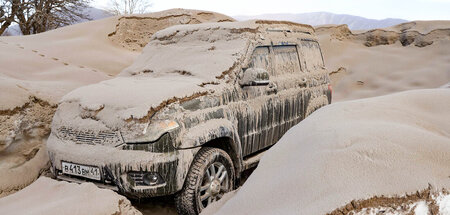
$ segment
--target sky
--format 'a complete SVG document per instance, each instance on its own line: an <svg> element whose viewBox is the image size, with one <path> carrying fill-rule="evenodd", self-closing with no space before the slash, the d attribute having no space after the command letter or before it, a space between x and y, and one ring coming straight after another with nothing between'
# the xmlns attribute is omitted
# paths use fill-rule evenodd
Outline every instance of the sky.
<svg viewBox="0 0 450 215"><path fill-rule="evenodd" d="M206 10L222 13L230 16L243 15L255 15L267 13L296 13L319 12L330 12L340 14L346 14L360 16L373 19L398 18L409 20L450 20L450 0L259 0L255 1L241 0L223 0L219 1L213 0L143 0L150 1L153 5L149 10L151 12L164 10L174 8L180 8ZM108 5L109 0L93 0L92 6L105 9Z"/></svg>

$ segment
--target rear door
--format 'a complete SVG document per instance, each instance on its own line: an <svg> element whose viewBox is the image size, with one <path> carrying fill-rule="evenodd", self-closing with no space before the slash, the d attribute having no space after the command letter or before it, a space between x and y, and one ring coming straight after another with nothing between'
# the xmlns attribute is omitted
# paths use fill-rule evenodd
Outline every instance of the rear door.
<svg viewBox="0 0 450 215"><path fill-rule="evenodd" d="M300 47L300 52L301 56L300 58L302 62L303 67L309 72L313 72L324 67L324 63L322 53L318 42L314 40L306 39L302 39L299 45Z"/></svg>
<svg viewBox="0 0 450 215"><path fill-rule="evenodd" d="M327 95L328 99L328 102L331 102L331 92L328 91L327 87L325 93L320 86L329 84L329 79L328 74L322 72L325 66L322 53L318 42L314 40L310 39L302 39L299 44L300 52L300 59L304 70L309 74L308 83L308 87L304 94L305 100L305 107L315 98L322 95ZM302 118L306 117L306 110L303 114Z"/></svg>
<svg viewBox="0 0 450 215"><path fill-rule="evenodd" d="M272 139L270 144L275 144L284 134L287 130L297 123L298 114L299 110L302 106L302 98L298 88L296 86L302 71L300 60L298 54L298 50L296 45L283 45L279 46L273 46L273 51L274 59L273 63L274 67L272 78L278 89L277 95L272 98L274 112L273 113L274 118Z"/></svg>

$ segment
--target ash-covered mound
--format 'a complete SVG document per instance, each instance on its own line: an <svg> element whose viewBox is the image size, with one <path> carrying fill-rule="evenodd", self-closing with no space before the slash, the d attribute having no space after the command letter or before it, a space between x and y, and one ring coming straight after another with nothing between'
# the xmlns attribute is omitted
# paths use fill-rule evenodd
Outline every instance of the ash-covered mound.
<svg viewBox="0 0 450 215"><path fill-rule="evenodd" d="M0 211L4 214L14 214L18 215L33 214L57 215L61 214L70 215L81 215L85 214L96 215L138 215L142 214L132 206L129 200L110 190L100 189L91 183L87 183L79 184L57 181L45 177L41 177L29 186L18 192L9 196L0 199Z"/></svg>
<svg viewBox="0 0 450 215"><path fill-rule="evenodd" d="M54 113L56 109L56 105L52 105L35 97L33 97L23 105L7 111L0 111L0 141L0 197L5 196L18 190L31 183L42 173L43 169L47 167L48 159L47 152L45 146L44 141L50 132L50 124Z"/></svg>
<svg viewBox="0 0 450 215"><path fill-rule="evenodd" d="M404 92L381 97L331 104L317 111L286 133L278 143L263 156L258 167L243 186L216 214L326 214L355 200L370 198L374 196L394 196L413 193L426 189L431 185L435 189L450 188L450 108L450 89L430 89Z"/></svg>
<svg viewBox="0 0 450 215"><path fill-rule="evenodd" d="M316 29L318 34L322 34L329 33L333 39L342 40L350 40L357 41L368 47L383 45L391 45L399 42L404 46L414 45L418 47L425 47L430 45L439 40L450 40L450 21L443 21L427 22L421 21L423 22L411 22L405 23L384 29L376 29L365 31L352 32L347 25L327 26L317 27Z"/></svg>
<svg viewBox="0 0 450 215"><path fill-rule="evenodd" d="M323 52L325 62L329 71L335 71L330 74L334 88L333 101L338 101L371 97L413 89L437 88L447 83L450 76L449 70L450 66L450 21L432 21L422 22L416 21L388 28L360 32L350 31L346 25L334 26L322 26L315 29Z"/></svg>
<svg viewBox="0 0 450 215"><path fill-rule="evenodd" d="M231 22L235 21L234 19L225 15L213 12L195 10L179 9L172 9L164 11L147 14L124 16L120 17L116 26L116 30L108 35L113 42L127 49L134 51L141 51L150 40L151 36L158 31L173 25L190 24L196 24L210 22Z"/></svg>
<svg viewBox="0 0 450 215"><path fill-rule="evenodd" d="M422 34L427 34L434 30L439 29L446 29L450 28L450 21L446 20L436 20L434 21L417 21L407 22L396 25L390 27L384 28L386 30L398 32L416 31Z"/></svg>
<svg viewBox="0 0 450 215"><path fill-rule="evenodd" d="M44 144L50 132L50 124L58 103L61 97L72 90L81 86L94 83L111 78L107 73L114 73L114 69L126 66L127 61L133 57L133 53L127 50L115 47L113 43L108 41L107 35L114 27L115 17L106 19L74 25L35 35L11 37L0 37L0 119L1 123L0 128L0 196L4 196L21 189L35 180L46 167L48 160L47 154ZM109 61L107 66L102 65Z"/></svg>

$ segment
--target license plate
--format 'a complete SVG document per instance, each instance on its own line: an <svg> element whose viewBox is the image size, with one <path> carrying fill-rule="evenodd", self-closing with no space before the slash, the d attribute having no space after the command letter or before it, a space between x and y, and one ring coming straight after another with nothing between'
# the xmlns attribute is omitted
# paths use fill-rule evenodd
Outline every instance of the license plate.
<svg viewBox="0 0 450 215"><path fill-rule="evenodd" d="M97 167L82 165L71 163L66 162L62 162L62 171L65 175L66 174L83 177L96 180L101 180L100 169Z"/></svg>

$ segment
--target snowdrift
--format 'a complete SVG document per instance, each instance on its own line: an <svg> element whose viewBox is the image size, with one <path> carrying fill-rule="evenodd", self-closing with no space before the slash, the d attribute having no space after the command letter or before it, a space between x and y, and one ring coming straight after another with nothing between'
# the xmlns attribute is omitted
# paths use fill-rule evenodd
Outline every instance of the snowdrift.
<svg viewBox="0 0 450 215"><path fill-rule="evenodd" d="M25 214L41 214L49 215L53 214L57 215L61 214L70 215L82 215L86 214L97 215L139 215L141 213L131 206L130 201L112 191L104 189L100 189L91 183L76 184L72 183L57 181L45 177L41 177L31 185L16 193L0 199L0 206L2 214L14 214L18 215Z"/></svg>
<svg viewBox="0 0 450 215"><path fill-rule="evenodd" d="M450 101L450 89L433 89L409 91L386 96L331 104L317 111L298 125L289 130L279 142L263 156L258 167L234 197L224 204L217 214L326 214L355 200L366 199L375 196L394 196L417 192L426 189L431 185L435 189L450 188Z"/></svg>

